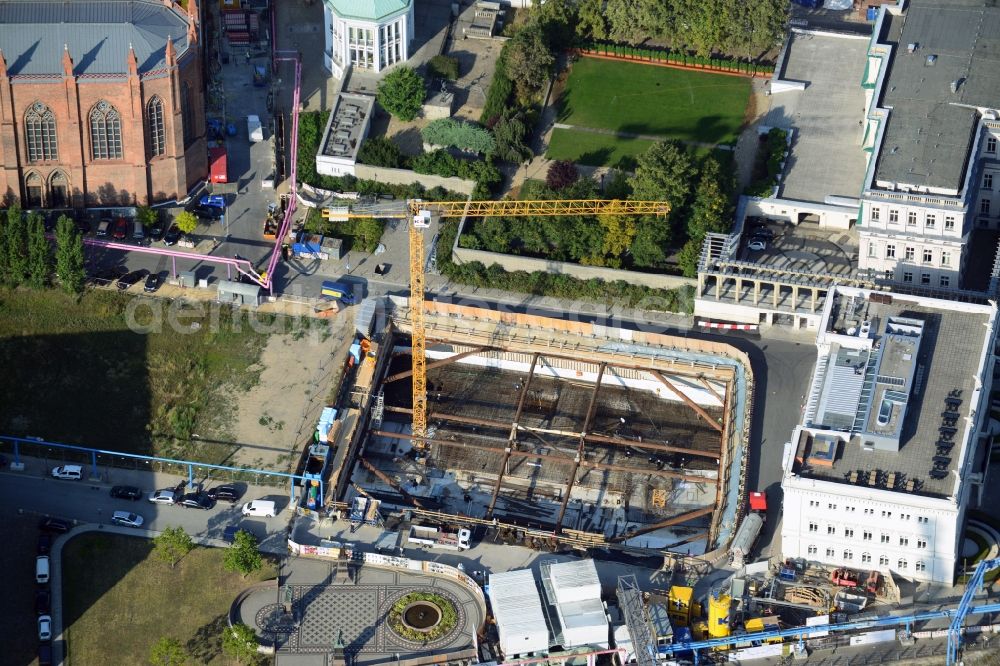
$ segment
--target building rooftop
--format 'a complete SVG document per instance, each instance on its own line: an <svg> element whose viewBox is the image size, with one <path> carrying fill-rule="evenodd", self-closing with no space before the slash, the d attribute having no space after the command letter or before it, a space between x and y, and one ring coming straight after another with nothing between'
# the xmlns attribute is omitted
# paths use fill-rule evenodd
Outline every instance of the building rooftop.
<svg viewBox="0 0 1000 666"><path fill-rule="evenodd" d="M335 14L341 18L350 18L373 21L377 21L401 12L409 8L413 0L326 0L326 5L330 7Z"/></svg>
<svg viewBox="0 0 1000 666"><path fill-rule="evenodd" d="M866 163L861 147L864 91L859 84L864 71L868 40L821 33L809 34L792 32L786 45L782 79L807 83L805 90L789 90L769 96L771 108L762 123L767 126L794 130L792 146L779 196L793 200L823 203L827 195L858 198L864 182Z"/></svg>
<svg viewBox="0 0 1000 666"><path fill-rule="evenodd" d="M188 18L178 10L167 6L160 0L76 0L69 2L62 0L1 0L0 5L0 44L10 77L45 78L63 75L63 51L67 49L74 63L73 70L76 76L128 74L128 47L134 48L139 74L145 74L165 67L165 51L168 38L172 40L178 58L188 49Z"/></svg>
<svg viewBox="0 0 1000 666"><path fill-rule="evenodd" d="M990 0L910 0L902 20L895 18L884 31L883 40L894 45L892 61L883 86L880 106L891 108L875 170L876 181L949 189L960 192L979 117L976 107L996 108L1000 85L1000 9Z"/></svg>
<svg viewBox="0 0 1000 666"><path fill-rule="evenodd" d="M339 93L322 141L321 154L330 157L353 161L355 160L367 127L371 119L374 97L367 95L351 93Z"/></svg>
<svg viewBox="0 0 1000 666"><path fill-rule="evenodd" d="M530 568L499 573L491 573L489 577L489 596L493 613L498 625L503 649L509 655L548 650L549 646L549 635L538 587Z"/></svg>
<svg viewBox="0 0 1000 666"><path fill-rule="evenodd" d="M932 495L949 495L955 483L950 474L959 469L980 368L992 314L988 306L956 307L947 302L875 293L836 289L818 343L820 351L804 422L793 443L796 448L796 473L803 476Z"/></svg>

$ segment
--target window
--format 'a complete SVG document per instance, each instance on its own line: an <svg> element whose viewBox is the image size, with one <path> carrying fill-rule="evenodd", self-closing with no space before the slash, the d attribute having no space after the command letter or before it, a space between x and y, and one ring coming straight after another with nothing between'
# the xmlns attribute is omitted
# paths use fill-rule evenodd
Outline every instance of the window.
<svg viewBox="0 0 1000 666"><path fill-rule="evenodd" d="M867 553L862 553L861 558L861 562L864 563L870 563L871 561L871 554L866 552Z"/></svg>
<svg viewBox="0 0 1000 666"><path fill-rule="evenodd" d="M25 122L26 144L29 162L52 161L58 159L58 154L55 119L52 111L44 104L37 102L30 107L25 116Z"/></svg>
<svg viewBox="0 0 1000 666"><path fill-rule="evenodd" d="M880 555L879 560L879 565L882 566L888 566L889 562L889 561L888 557L884 555Z"/></svg>
<svg viewBox="0 0 1000 666"><path fill-rule="evenodd" d="M870 508L868 508L864 509L864 515L869 515L873 513L874 510Z"/></svg>
<svg viewBox="0 0 1000 666"><path fill-rule="evenodd" d="M147 105L147 135L149 147L149 153L151 157L163 156L165 152L165 130L164 121L163 104L159 97L154 96Z"/></svg>
<svg viewBox="0 0 1000 666"><path fill-rule="evenodd" d="M915 570L917 571L921 571L921 572L926 570L926 564L922 561L917 561L915 564Z"/></svg>
<svg viewBox="0 0 1000 666"><path fill-rule="evenodd" d="M122 145L121 120L118 112L113 106L102 100L95 105L90 114L91 154L93 160L122 159Z"/></svg>
<svg viewBox="0 0 1000 666"><path fill-rule="evenodd" d="M922 273L921 276L921 284L924 285L929 285L931 281L931 277L930 274L926 273Z"/></svg>
<svg viewBox="0 0 1000 666"><path fill-rule="evenodd" d="M902 558L900 558L897 563L899 571L900 570L905 570L908 568L908 564L906 559Z"/></svg>
<svg viewBox="0 0 1000 666"><path fill-rule="evenodd" d="M880 209L876 207L872 207L870 210L870 219L873 221L878 221L880 218Z"/></svg>
<svg viewBox="0 0 1000 666"><path fill-rule="evenodd" d="M929 518L925 516L918 516L918 523L925 523L929 522Z"/></svg>
<svg viewBox="0 0 1000 666"><path fill-rule="evenodd" d="M899 540L899 545L902 547L907 547L909 543L909 541L908 537L900 537Z"/></svg>
<svg viewBox="0 0 1000 666"><path fill-rule="evenodd" d="M887 244L885 251L887 259L895 258L895 249L896 249L894 244Z"/></svg>
<svg viewBox="0 0 1000 666"><path fill-rule="evenodd" d="M817 547L814 545L809 545L807 549L807 553L810 555L815 555L817 551Z"/></svg>
<svg viewBox="0 0 1000 666"><path fill-rule="evenodd" d="M890 209L888 215L888 219L889 223L898 223L899 219L899 215L898 210Z"/></svg>
<svg viewBox="0 0 1000 666"><path fill-rule="evenodd" d="M993 137L988 137L986 143L986 153L996 153L997 147L997 139Z"/></svg>
<svg viewBox="0 0 1000 666"><path fill-rule="evenodd" d="M828 535L834 535L836 534L836 530L835 526L829 525L828 526Z"/></svg>
<svg viewBox="0 0 1000 666"><path fill-rule="evenodd" d="M941 254L941 266L950 266L950 252L942 251Z"/></svg>
<svg viewBox="0 0 1000 666"><path fill-rule="evenodd" d="M856 507L852 506L849 506L845 508L848 512L852 512L852 513L856 511Z"/></svg>
<svg viewBox="0 0 1000 666"><path fill-rule="evenodd" d="M810 522L808 528L809 532L814 532L818 531L818 526L815 522Z"/></svg>
<svg viewBox="0 0 1000 666"><path fill-rule="evenodd" d="M932 249L924 249L922 255L923 263L927 264L932 263L933 259Z"/></svg>
<svg viewBox="0 0 1000 666"><path fill-rule="evenodd" d="M930 229L934 229L936 225L936 216L929 214L925 216L925 228Z"/></svg>
<svg viewBox="0 0 1000 666"><path fill-rule="evenodd" d="M829 503L828 505L828 509L831 510L837 510L837 505L835 504Z"/></svg>
<svg viewBox="0 0 1000 666"><path fill-rule="evenodd" d="M863 533L863 540L867 541L871 541L872 539L872 532L868 530L864 530Z"/></svg>
<svg viewBox="0 0 1000 666"><path fill-rule="evenodd" d="M950 287L950 277L948 276L940 276L939 281L940 286L943 287Z"/></svg>
<svg viewBox="0 0 1000 666"><path fill-rule="evenodd" d="M907 246L904 251L905 261L913 261L914 257L915 249L911 246Z"/></svg>
<svg viewBox="0 0 1000 666"><path fill-rule="evenodd" d="M847 538L853 538L854 534L854 530L850 528L845 528L844 532L844 536Z"/></svg>
<svg viewBox="0 0 1000 666"><path fill-rule="evenodd" d="M955 220L954 216L946 216L945 219L944 226L945 230L953 230L955 227Z"/></svg>
<svg viewBox="0 0 1000 666"><path fill-rule="evenodd" d="M889 543L890 539L889 535L885 533L881 533L880 538L882 543L884 544Z"/></svg>
<svg viewBox="0 0 1000 666"><path fill-rule="evenodd" d="M69 205L69 186L67 176L61 171L56 171L49 177L49 206L53 208L61 208Z"/></svg>
<svg viewBox="0 0 1000 666"><path fill-rule="evenodd" d="M843 559L847 561L849 561L853 559L853 554L851 550L846 548L843 552Z"/></svg>
<svg viewBox="0 0 1000 666"><path fill-rule="evenodd" d="M922 549L927 547L927 541L923 539L918 539L916 543L916 545L918 549Z"/></svg>
<svg viewBox="0 0 1000 666"><path fill-rule="evenodd" d="M891 280L894 278L894 274L893 270L890 269L883 272L883 276L885 280Z"/></svg>
<svg viewBox="0 0 1000 666"><path fill-rule="evenodd" d="M817 507L819 506L819 502L814 500L810 500L810 504L809 502L810 507Z"/></svg>
<svg viewBox="0 0 1000 666"><path fill-rule="evenodd" d="M909 271L905 271L903 274L903 282L906 283L912 283L913 281L913 273Z"/></svg>
<svg viewBox="0 0 1000 666"><path fill-rule="evenodd" d="M990 209L991 203L989 199L981 199L980 206L980 214L985 215L990 215Z"/></svg>
<svg viewBox="0 0 1000 666"><path fill-rule="evenodd" d="M911 517L911 515L909 514L900 514L900 518L903 520L909 520Z"/></svg>
<svg viewBox="0 0 1000 666"><path fill-rule="evenodd" d="M195 122L193 104L191 98L191 92L189 84L185 82L182 86L181 97L182 125L182 134L185 147L189 146L195 138Z"/></svg>
<svg viewBox="0 0 1000 666"><path fill-rule="evenodd" d="M992 190L993 188L993 173L986 173L983 177L983 189Z"/></svg>
<svg viewBox="0 0 1000 666"><path fill-rule="evenodd" d="M25 177L25 202L27 208L38 208L42 206L42 199L43 183L41 178L38 173L32 172Z"/></svg>
<svg viewBox="0 0 1000 666"><path fill-rule="evenodd" d="M832 548L827 548L826 551L826 557L831 558L835 557L835 550Z"/></svg>
<svg viewBox="0 0 1000 666"><path fill-rule="evenodd" d="M907 215L907 226L916 226L917 222L917 215L915 211L910 211Z"/></svg>

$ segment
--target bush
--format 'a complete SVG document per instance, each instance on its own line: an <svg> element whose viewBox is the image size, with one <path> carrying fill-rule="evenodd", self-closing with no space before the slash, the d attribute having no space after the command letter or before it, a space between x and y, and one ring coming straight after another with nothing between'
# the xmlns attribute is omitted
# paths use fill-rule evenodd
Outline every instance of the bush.
<svg viewBox="0 0 1000 666"><path fill-rule="evenodd" d="M377 99L379 103L387 112L403 121L410 121L416 118L420 111L426 95L426 90L423 78L411 67L401 66L387 74L377 86Z"/></svg>
<svg viewBox="0 0 1000 666"><path fill-rule="evenodd" d="M498 118L503 114L514 91L514 83L509 77L507 65L508 47L505 43L496 61L493 79L487 92L483 110L479 121L486 126L491 128Z"/></svg>
<svg viewBox="0 0 1000 666"><path fill-rule="evenodd" d="M747 186L745 192L748 196L765 198L770 196L778 182L787 150L787 132L779 128L772 128L766 136L762 149L764 153L762 158L758 157L763 163L766 173Z"/></svg>
<svg viewBox="0 0 1000 666"><path fill-rule="evenodd" d="M561 190L577 181L579 177L579 173L575 165L568 161L560 160L552 163L547 171L546 180L546 186L553 190Z"/></svg>
<svg viewBox="0 0 1000 666"><path fill-rule="evenodd" d="M400 168L404 166L405 159L397 145L389 139L383 136L367 138L362 144L358 154L358 161L362 163L381 167Z"/></svg>
<svg viewBox="0 0 1000 666"><path fill-rule="evenodd" d="M458 161L445 150L436 150L429 153L424 153L412 159L411 164L412 170L421 174L430 174L445 177L450 177L455 176L458 172Z"/></svg>
<svg viewBox="0 0 1000 666"><path fill-rule="evenodd" d="M424 141L434 145L446 147L455 147L465 151L483 154L490 154L495 151L496 143L492 135L485 129L477 125L450 118L446 118L433 121L421 130L421 135Z"/></svg>
<svg viewBox="0 0 1000 666"><path fill-rule="evenodd" d="M427 64L427 72L430 77L451 80L455 80L459 78L460 73L459 63L458 59L450 56L442 55L436 55Z"/></svg>
<svg viewBox="0 0 1000 666"><path fill-rule="evenodd" d="M458 619L458 613L453 602L439 594L415 592L405 595L396 601L391 608L388 615L388 623L392 631L411 641L424 642L438 639L450 633L456 626ZM402 614L406 607L417 601L423 601L433 604L441 610L441 617L439 623L428 631L418 631L408 628L402 621Z"/></svg>

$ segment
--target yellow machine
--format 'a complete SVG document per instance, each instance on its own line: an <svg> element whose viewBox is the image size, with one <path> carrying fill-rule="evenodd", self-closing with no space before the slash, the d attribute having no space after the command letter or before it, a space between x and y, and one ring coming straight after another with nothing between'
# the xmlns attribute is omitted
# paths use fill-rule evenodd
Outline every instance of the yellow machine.
<svg viewBox="0 0 1000 666"><path fill-rule="evenodd" d="M714 592L708 597L708 630L710 638L721 638L730 636L730 611L732 603L731 595Z"/></svg>
<svg viewBox="0 0 1000 666"><path fill-rule="evenodd" d="M676 586L672 586L669 591L668 600L668 615L671 621L677 626L689 626L692 618L693 604L693 588L689 587ZM697 617L696 613L693 617Z"/></svg>
<svg viewBox="0 0 1000 666"><path fill-rule="evenodd" d="M750 634L767 630L778 630L781 628L779 620L775 617L761 617L749 619L745 622L744 627L747 633ZM767 644L778 643L782 643L783 639L776 637L765 640Z"/></svg>
<svg viewBox="0 0 1000 666"><path fill-rule="evenodd" d="M416 200L347 206L323 209L322 214L327 221L345 221L352 218L410 219L409 234L410 310L412 325L412 431L414 448L419 451L423 449L427 423L426 372L424 308L412 306L424 302L424 243L423 230L430 226L432 215L443 217L563 216L574 215L665 215L671 210L668 203L660 201L631 201L591 199L587 200L524 200L428 202Z"/></svg>

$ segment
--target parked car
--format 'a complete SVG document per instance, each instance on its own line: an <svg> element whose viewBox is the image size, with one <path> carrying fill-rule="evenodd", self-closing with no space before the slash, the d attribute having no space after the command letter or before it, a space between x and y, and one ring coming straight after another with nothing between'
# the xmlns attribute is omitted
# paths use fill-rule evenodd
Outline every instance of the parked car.
<svg viewBox="0 0 1000 666"><path fill-rule="evenodd" d="M82 477L82 465L63 465L55 467L51 471L51 476L57 479L70 480L80 480Z"/></svg>
<svg viewBox="0 0 1000 666"><path fill-rule="evenodd" d="M174 489L162 489L154 492L149 495L148 500L150 503L167 505L173 505L177 500L177 494Z"/></svg>
<svg viewBox="0 0 1000 666"><path fill-rule="evenodd" d="M242 493L236 486L228 485L221 485L210 489L207 491L207 495L214 500L225 501L232 503L236 502L241 498Z"/></svg>
<svg viewBox="0 0 1000 666"><path fill-rule="evenodd" d="M51 645L45 644L41 644L38 648L38 666L52 666L52 652Z"/></svg>
<svg viewBox="0 0 1000 666"><path fill-rule="evenodd" d="M86 219L81 217L75 220L75 224L78 231L81 235L85 235L91 233L91 226L90 222Z"/></svg>
<svg viewBox="0 0 1000 666"><path fill-rule="evenodd" d="M151 239L156 240L162 238L164 231L164 224L162 220L158 217L156 221L149 227L148 232Z"/></svg>
<svg viewBox="0 0 1000 666"><path fill-rule="evenodd" d="M106 285L113 282L127 273L127 268L119 267L101 269L93 273L92 280L97 284Z"/></svg>
<svg viewBox="0 0 1000 666"><path fill-rule="evenodd" d="M190 209L190 212L194 213L199 219L209 221L214 221L222 218L224 214L224 208L208 205L198 204Z"/></svg>
<svg viewBox="0 0 1000 666"><path fill-rule="evenodd" d="M38 589L36 592L35 604L36 610L36 614L41 615L49 615L51 608L51 592L47 589Z"/></svg>
<svg viewBox="0 0 1000 666"><path fill-rule="evenodd" d="M751 239L747 246L750 250L757 251L762 251L766 249L767 245L766 241L762 239Z"/></svg>
<svg viewBox="0 0 1000 666"><path fill-rule="evenodd" d="M119 499L138 500L142 497L142 493L139 488L132 486L114 486L110 492L111 497Z"/></svg>
<svg viewBox="0 0 1000 666"><path fill-rule="evenodd" d="M753 227L751 231L751 238L760 238L768 241L773 240L775 234L773 230L765 226Z"/></svg>
<svg viewBox="0 0 1000 666"><path fill-rule="evenodd" d="M51 640L52 634L52 627L50 615L46 614L38 617L38 636L40 641L47 641Z"/></svg>
<svg viewBox="0 0 1000 666"><path fill-rule="evenodd" d="M149 272L147 269L140 269L131 272L119 278L117 282L117 286L119 290L126 290L145 278Z"/></svg>
<svg viewBox="0 0 1000 666"><path fill-rule="evenodd" d="M185 508L197 508L205 510L210 510L216 502L206 494L200 493L188 493L183 496L178 503L181 506Z"/></svg>
<svg viewBox="0 0 1000 666"><path fill-rule="evenodd" d="M50 559L48 555L40 555L36 557L36 582L41 585L48 584L50 577Z"/></svg>
<svg viewBox="0 0 1000 666"><path fill-rule="evenodd" d="M109 235L112 224L112 220L109 218L102 218L99 222L96 233L96 235L100 237L104 237Z"/></svg>
<svg viewBox="0 0 1000 666"><path fill-rule="evenodd" d="M144 284L144 292L148 293L152 293L158 290L162 283L162 279L159 274L151 273L147 277Z"/></svg>
<svg viewBox="0 0 1000 666"><path fill-rule="evenodd" d="M165 245L170 246L176 244L183 234L176 225L171 225L162 238Z"/></svg>
<svg viewBox="0 0 1000 666"><path fill-rule="evenodd" d="M144 521L143 517L137 514L126 511L114 511L111 518L112 524L129 527L137 528L142 526Z"/></svg>
<svg viewBox="0 0 1000 666"><path fill-rule="evenodd" d="M129 230L129 226L128 221L124 218L120 217L115 220L110 233L111 237L115 240L124 240L128 236Z"/></svg>
<svg viewBox="0 0 1000 666"><path fill-rule="evenodd" d="M46 532L57 533L65 533L72 529L73 524L69 521L64 519L50 517L48 518L43 518L39 523L39 529Z"/></svg>
<svg viewBox="0 0 1000 666"><path fill-rule="evenodd" d="M42 533L38 535L37 548L37 555L47 555L50 551L52 539L51 535L47 533Z"/></svg>
<svg viewBox="0 0 1000 666"><path fill-rule="evenodd" d="M274 501L266 500L256 500L246 503L242 508L242 513L244 516L267 517L274 517L276 514L276 505Z"/></svg>

